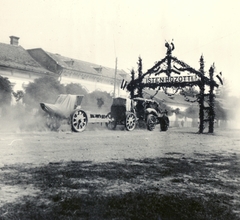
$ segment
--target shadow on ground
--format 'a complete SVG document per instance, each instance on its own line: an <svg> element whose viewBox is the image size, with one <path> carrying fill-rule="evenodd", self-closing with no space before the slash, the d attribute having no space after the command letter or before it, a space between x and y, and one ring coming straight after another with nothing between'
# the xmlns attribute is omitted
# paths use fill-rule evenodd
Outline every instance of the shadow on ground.
<svg viewBox="0 0 240 220"><path fill-rule="evenodd" d="M159 219L182 219L186 220L190 219L201 220L205 219L232 220L239 219L240 201L239 195L240 185L239 159L236 154L226 156L213 154L196 154L194 158L185 158L182 154L171 152L164 158L137 160L128 159L121 163L104 163L96 164L89 161L73 161L61 163L50 163L45 166L32 168L24 164L2 167L0 179L4 185L13 186L19 185L25 191L31 186L38 190L36 194L24 196L13 202L4 204L0 209L0 219Z"/></svg>

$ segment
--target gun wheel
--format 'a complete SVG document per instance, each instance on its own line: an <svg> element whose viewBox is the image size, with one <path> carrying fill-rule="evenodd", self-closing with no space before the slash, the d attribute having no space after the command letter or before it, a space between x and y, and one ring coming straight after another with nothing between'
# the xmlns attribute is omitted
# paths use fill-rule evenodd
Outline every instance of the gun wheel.
<svg viewBox="0 0 240 220"><path fill-rule="evenodd" d="M57 131L61 125L60 120L57 116L53 115L49 115L49 113L46 118L46 122L47 128L48 126L50 130L53 131Z"/></svg>
<svg viewBox="0 0 240 220"><path fill-rule="evenodd" d="M109 120L110 121L106 122L106 127L111 130L114 130L115 129L117 124L115 119L111 116L111 113L109 113L108 112L107 117Z"/></svg>
<svg viewBox="0 0 240 220"><path fill-rule="evenodd" d="M134 113L127 113L126 116L126 121L125 126L128 131L130 131L134 130L134 129L136 125L137 119Z"/></svg>
<svg viewBox="0 0 240 220"><path fill-rule="evenodd" d="M81 132L84 131L87 125L88 119L87 120L87 115L84 111L80 110L77 110L73 113L71 121L72 123L72 127L73 131L77 132Z"/></svg>

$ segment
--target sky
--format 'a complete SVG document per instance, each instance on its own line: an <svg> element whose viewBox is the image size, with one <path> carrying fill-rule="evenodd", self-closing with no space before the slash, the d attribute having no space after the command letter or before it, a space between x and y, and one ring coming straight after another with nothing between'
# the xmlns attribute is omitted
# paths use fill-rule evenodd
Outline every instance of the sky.
<svg viewBox="0 0 240 220"><path fill-rule="evenodd" d="M0 43L10 43L9 35L20 37L19 44L26 49L41 48L49 52L61 54L63 56L90 62L104 66L115 68L117 58L117 68L129 72L133 69L137 70L138 56L142 58L144 72L151 68L155 63L166 56L165 41L172 42L176 45L172 55L198 70L200 55L204 55L206 73L214 62L216 74L221 72L229 87L232 95L240 96L240 88L239 84L240 78L239 68L240 48L240 18L239 14L240 0L204 0L200 1L190 0L17 0L0 0L0 28Z"/></svg>

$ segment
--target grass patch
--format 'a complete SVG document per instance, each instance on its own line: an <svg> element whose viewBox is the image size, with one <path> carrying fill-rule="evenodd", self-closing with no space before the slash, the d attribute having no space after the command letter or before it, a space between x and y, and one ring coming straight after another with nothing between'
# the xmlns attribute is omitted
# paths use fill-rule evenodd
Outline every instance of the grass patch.
<svg viewBox="0 0 240 220"><path fill-rule="evenodd" d="M127 159L122 163L114 163L116 162L95 164L90 161L74 161L63 163L50 163L46 166L31 168L26 168L22 165L8 166L1 168L1 173L0 179L2 183L9 186L13 185L17 185L27 190L29 183L41 192L36 194L38 195L21 197L15 202L6 204L0 208L0 219L121 219L194 219L198 220L207 219L230 219L232 220L239 219L235 211L240 209L240 203L238 195L240 190L240 183L235 181L240 180L240 174L237 169L238 165L238 158L234 155L228 155L228 158L221 155L206 155L195 159L189 158L162 158L138 160Z"/></svg>

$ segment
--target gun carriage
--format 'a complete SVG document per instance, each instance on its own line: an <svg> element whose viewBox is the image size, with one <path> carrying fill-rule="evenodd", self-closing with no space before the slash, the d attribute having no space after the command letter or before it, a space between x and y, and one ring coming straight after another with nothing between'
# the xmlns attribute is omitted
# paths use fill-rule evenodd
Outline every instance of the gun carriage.
<svg viewBox="0 0 240 220"><path fill-rule="evenodd" d="M46 103L40 103L40 105L42 109L46 114L46 125L52 130L58 130L62 123L67 123L71 125L71 129L76 132L81 132L85 130L88 123L108 123L109 121L108 114L97 114L99 113L94 114L86 111L81 108L81 104L84 96L80 95L60 94L56 100L54 104Z"/></svg>

